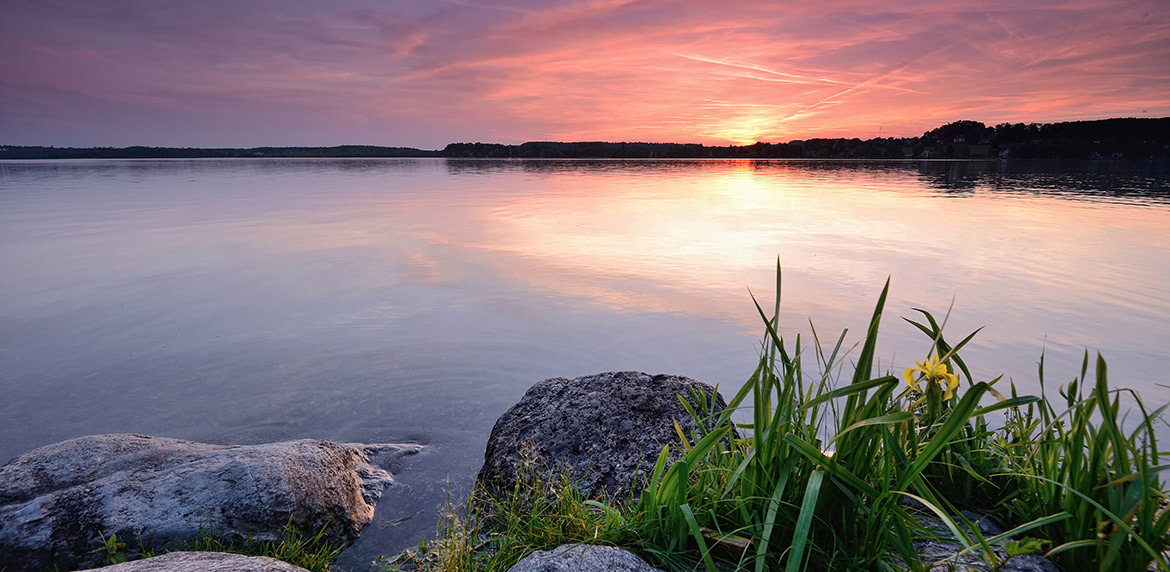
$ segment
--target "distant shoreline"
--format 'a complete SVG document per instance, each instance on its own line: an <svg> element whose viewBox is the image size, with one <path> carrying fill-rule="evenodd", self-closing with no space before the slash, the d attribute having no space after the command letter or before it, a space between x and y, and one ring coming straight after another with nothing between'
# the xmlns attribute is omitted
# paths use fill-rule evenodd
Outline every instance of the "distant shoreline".
<svg viewBox="0 0 1170 572"><path fill-rule="evenodd" d="M710 161L714 163L721 161L775 161L779 163L904 163L908 164L927 163L1006 163L1006 159L988 157L970 158L949 158L945 157L929 158L835 157L446 157L440 154L433 156L274 156L264 157L112 157L18 158L0 157L0 163L39 163L43 161L152 161L237 160L243 161L264 160L392 159L449 160L488 163L522 163L528 161L607 161L630 163L664 161ZM1128 163L1132 161L1167 161L1169 157L1108 158L1088 158L1043 157L1016 160L1031 163Z"/></svg>
<svg viewBox="0 0 1170 572"><path fill-rule="evenodd" d="M989 160L1015 158L1042 159L1170 159L1170 118L1146 119L1122 118L1046 124L1001 124L991 127L975 121L960 121L944 125L916 137L809 139L778 143L758 143L742 146L710 146L692 143L599 142L529 142L517 145L490 143L450 143L441 150L360 145L312 147L194 148L133 146L129 147L67 147L0 145L0 159L201 159L224 158L425 158L430 157L488 159L836 159L841 160L908 159Z"/></svg>

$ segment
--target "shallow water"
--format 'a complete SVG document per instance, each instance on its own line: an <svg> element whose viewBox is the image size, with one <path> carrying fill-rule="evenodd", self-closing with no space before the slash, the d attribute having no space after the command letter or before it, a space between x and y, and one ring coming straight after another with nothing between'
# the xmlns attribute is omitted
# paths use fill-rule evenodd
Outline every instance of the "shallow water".
<svg viewBox="0 0 1170 572"><path fill-rule="evenodd" d="M955 300L947 330L954 340L983 325L964 355L978 380L1004 374L1026 392L1037 392L1036 363L1044 351L1049 389L1077 374L1085 347L1105 354L1114 384L1135 388L1156 405L1170 400L1166 370L1170 331L1170 185L1165 164L892 162L312 160L246 160L0 162L0 455L0 462L34 447L90 433L134 432L211 442L252 443L307 437L353 442L421 442L430 448L406 463L372 524L342 562L357 569L378 553L392 553L434 530L434 512L448 489L467 490L493 421L539 379L622 369L681 374L735 389L754 369L761 329L748 289L770 305L777 254L784 261L783 332L808 336L810 317L823 339L863 330L885 279L892 281L878 354L882 367L897 371L924 357L930 342L898 318L921 306L941 317Z"/></svg>

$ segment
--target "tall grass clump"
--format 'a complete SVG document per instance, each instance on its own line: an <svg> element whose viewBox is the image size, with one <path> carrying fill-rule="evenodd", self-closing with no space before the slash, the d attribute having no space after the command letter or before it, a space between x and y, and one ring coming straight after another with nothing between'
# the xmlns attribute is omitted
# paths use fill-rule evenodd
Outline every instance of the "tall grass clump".
<svg viewBox="0 0 1170 572"><path fill-rule="evenodd" d="M425 571L432 572L461 572L465 571L504 572L529 553L572 543L636 546L638 541L624 511L585 497L574 484L566 471L547 476L541 460L525 452L520 472L510 490L492 493L479 489L474 490L462 505L448 499L441 514L436 539L387 559L376 561L377 568L385 572Z"/></svg>
<svg viewBox="0 0 1170 572"><path fill-rule="evenodd" d="M218 535L210 524L206 528L200 525L200 538L184 543L180 549L190 551L219 552L239 554L250 556L266 556L292 564L313 572L330 572L331 564L341 552L342 547L330 544L325 535L325 525L313 535L309 535L293 525L291 518L282 528L278 540L261 540L253 538L231 539Z"/></svg>
<svg viewBox="0 0 1170 572"><path fill-rule="evenodd" d="M1170 467L1161 464L1151 424L1166 408L1149 412L1135 393L1107 387L1104 360L1098 358L1097 383L1088 396L1075 380L1064 393L1066 410L1060 411L1043 396L1005 395L994 387L1001 380L975 381L958 353L975 333L950 346L933 314L919 309L923 321L907 320L932 340L926 357L899 377L874 371L876 340L889 285L881 293L855 360L846 365L842 351L845 332L831 344L823 344L813 327L811 349L797 336L790 347L778 331L781 272L777 265L777 299L770 316L756 303L766 331L758 367L714 424L696 423L697 433L684 442L685 456L667 469L665 450L637 509L646 552L668 562L697 551L704 567L714 572L718 560L754 571L927 569L932 563L919 562L913 541L933 535L916 518L923 514L940 519L965 551L978 553L993 567L1009 556L996 547L1010 536L1040 537L1032 546L1049 546L1047 553L1073 570L1143 570L1152 563L1165 571L1170 513L1166 507L1167 494L1155 474ZM987 539L958 512L973 507L1009 525L1010 531ZM1121 393L1131 396L1142 419L1132 434L1121 432ZM736 425L732 420L733 410L746 408L751 422ZM1003 411L1007 421L992 429L990 413ZM726 440L734 427L747 431L745 438ZM809 359L815 360L816 375L805 374Z"/></svg>
<svg viewBox="0 0 1170 572"><path fill-rule="evenodd" d="M1021 519L1062 512L1069 517L1044 526L1040 532L1057 546L1051 551L1062 561L1070 563L1096 562L1101 570L1142 570L1170 547L1170 512L1158 473L1170 467L1159 462L1165 454L1158 451L1153 424L1168 408L1166 404L1151 413L1135 391L1108 387L1106 361L1098 355L1095 363L1093 383L1088 380L1089 356L1086 351L1079 376L1060 388L1064 408L1061 412L1046 400L1025 409L1014 411L1006 428L1011 437L1012 452L1004 456L1022 479L1023 487L1009 509ZM1128 398L1129 410L1138 414L1135 428L1127 434L1122 427L1123 397ZM1041 384L1044 378L1042 358L1039 369Z"/></svg>
<svg viewBox="0 0 1170 572"><path fill-rule="evenodd" d="M836 570L927 570L937 563L920 561L914 543L940 535L919 522L924 515L940 520L962 555L976 553L993 570L1018 553L1039 550L1069 570L1119 571L1170 570L1165 552L1170 548L1168 493L1157 474L1170 468L1156 443L1153 426L1168 406L1149 411L1135 392L1109 388L1104 359L1096 360L1095 383L1087 383L1088 354L1080 377L1060 388L1061 402L1052 401L1043 392L1043 356L1040 396L1020 395L1015 386L997 387L1002 380L976 381L959 353L976 332L952 344L943 336L943 324L924 309L907 321L931 340L921 361L897 373L875 371L875 350L889 284L881 292L861 343L845 348L846 332L823 341L813 326L809 345L798 334L790 343L780 333L781 268L777 263L775 303L768 313L756 302L765 332L757 368L722 411L715 412L701 392L692 395L696 408L679 396L695 421L693 430L662 450L653 471L639 484L640 496L621 508L583 499L567 477L552 483L527 478L509 495L495 499L472 496L460 526L445 528L435 545L406 559L421 568L448 570L502 570L527 553L572 541L625 546L666 569L775 571ZM1006 532L988 537L960 511L973 509L1005 525ZM452 546L467 557L449 558L433 554ZM1124 432L1124 410L1137 417L1134 429Z"/></svg>
<svg viewBox="0 0 1170 572"><path fill-rule="evenodd" d="M149 547L149 539L137 538L137 548L129 548L127 542L114 534L107 537L99 533L99 547L89 553L94 556L92 564L97 567L124 563L134 560L150 558L158 554L177 551L217 552L238 554L248 556L267 556L315 572L330 572L332 563L342 551L343 546L334 545L326 537L326 527L322 526L316 533L311 535L294 525L291 517L280 529L277 539L268 540L251 537L227 536L217 533L210 522L205 526L200 524L198 537L181 543L177 546L169 546L157 551Z"/></svg>

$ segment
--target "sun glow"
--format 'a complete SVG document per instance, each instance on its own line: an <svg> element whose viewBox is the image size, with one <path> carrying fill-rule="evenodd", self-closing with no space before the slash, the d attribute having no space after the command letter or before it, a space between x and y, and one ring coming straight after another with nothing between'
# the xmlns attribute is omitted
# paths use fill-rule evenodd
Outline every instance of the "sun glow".
<svg viewBox="0 0 1170 572"><path fill-rule="evenodd" d="M768 115L761 114L747 117L739 116L719 124L709 133L712 138L729 142L736 145L750 145L758 142L780 140L775 128L775 117Z"/></svg>
<svg viewBox="0 0 1170 572"><path fill-rule="evenodd" d="M795 6L737 0L716 4L694 0L672 3L672 10L652 10L637 1L514 2L504 9L487 2L391 2L360 9L343 0L286 10L278 21L242 2L209 19L199 3L162 3L130 16L109 7L60 12L50 3L8 3L0 26L0 121L8 141L36 145L99 146L159 145L204 147L373 143L439 149L452 142L641 141L742 145L826 137L913 136L958 119L998 122L1047 122L1170 114L1165 66L1170 19L1159 4L1102 0L1034 6L994 1L976 18L966 2L932 2L930 10L911 9L896 3L825 3Z"/></svg>

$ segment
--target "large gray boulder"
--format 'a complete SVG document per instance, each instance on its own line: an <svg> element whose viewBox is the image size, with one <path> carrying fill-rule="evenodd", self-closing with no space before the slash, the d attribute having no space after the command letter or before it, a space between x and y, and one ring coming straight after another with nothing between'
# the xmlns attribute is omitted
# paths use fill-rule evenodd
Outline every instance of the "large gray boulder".
<svg viewBox="0 0 1170 572"><path fill-rule="evenodd" d="M661 572L630 552L614 547L571 544L560 546L550 551L536 551L522 559L510 568L507 572Z"/></svg>
<svg viewBox="0 0 1170 572"><path fill-rule="evenodd" d="M0 570L72 569L92 561L91 551L100 546L101 538L116 534L133 554L145 545L156 552L199 537L202 526L225 538L275 540L288 523L309 535L323 529L327 542L340 546L352 540L372 519L375 504L384 489L394 481L384 467L398 457L420 450L418 445L348 445L315 440L303 440L252 446L226 446L131 434L114 434L82 437L42 447L19 456L0 469Z"/></svg>
<svg viewBox="0 0 1170 572"><path fill-rule="evenodd" d="M695 406L694 391L706 395L713 414L722 411L726 404L713 387L686 377L635 372L610 372L573 379L553 378L538 382L527 391L521 400L497 420L486 447L484 464L478 475L477 484L489 494L510 491L517 479L534 470L545 480L565 470L585 495L620 503L630 499L636 480L649 477L663 446L670 443L672 454L680 450L675 421L688 435L696 426L680 401L679 395Z"/></svg>
<svg viewBox="0 0 1170 572"><path fill-rule="evenodd" d="M179 551L141 560L137 560L100 568L101 572L309 572L305 569L273 558L213 552L185 552Z"/></svg>

